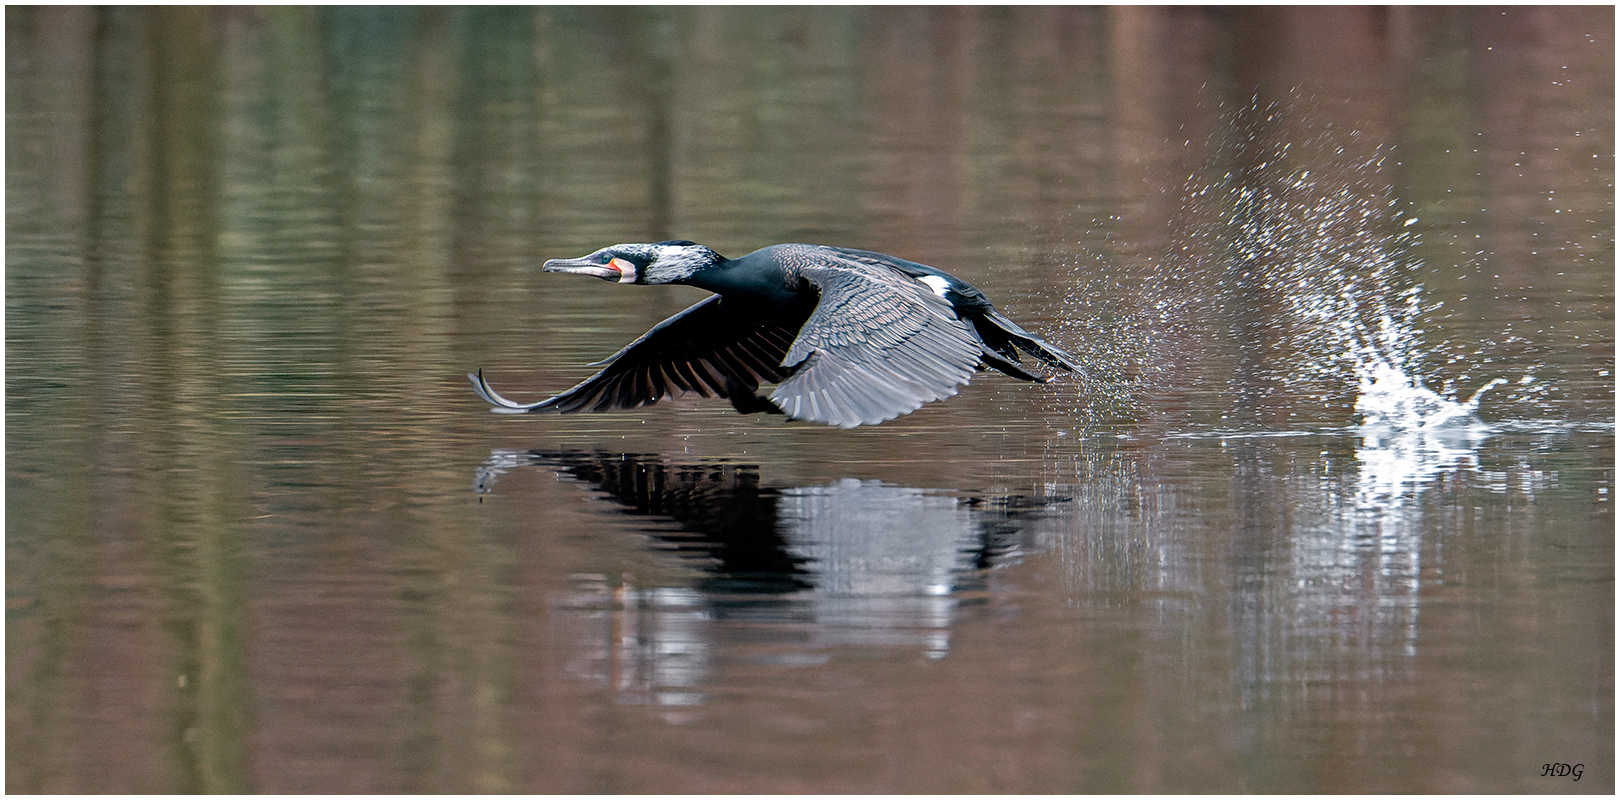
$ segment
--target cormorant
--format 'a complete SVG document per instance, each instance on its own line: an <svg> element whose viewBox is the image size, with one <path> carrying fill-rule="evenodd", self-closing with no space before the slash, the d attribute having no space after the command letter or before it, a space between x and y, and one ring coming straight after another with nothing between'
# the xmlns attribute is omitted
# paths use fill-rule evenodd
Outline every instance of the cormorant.
<svg viewBox="0 0 1620 800"><path fill-rule="evenodd" d="M980 290L940 269L870 251L802 244L779 244L731 260L688 240L655 243L612 245L581 258L547 260L544 271L587 275L618 283L691 285L716 293L663 321L603 362L600 372L563 393L536 403L517 403L494 392L480 370L468 376L479 396L501 413L597 411L640 407L683 392L728 398L740 413L766 412L848 428L885 421L955 394L977 369L990 367L1025 381L1046 382L1022 368L1020 350L1061 371L1078 371L1073 359L998 313ZM779 384L767 397L754 394L764 381Z"/></svg>

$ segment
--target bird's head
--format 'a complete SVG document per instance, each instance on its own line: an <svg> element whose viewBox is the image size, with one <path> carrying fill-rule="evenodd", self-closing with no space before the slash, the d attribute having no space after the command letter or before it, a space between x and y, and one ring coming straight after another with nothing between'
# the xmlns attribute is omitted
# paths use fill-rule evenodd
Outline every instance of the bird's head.
<svg viewBox="0 0 1620 800"><path fill-rule="evenodd" d="M573 259L553 259L545 262L543 269L548 272L583 274L621 283L650 284L683 283L694 274L724 260L715 251L689 241L678 240L653 243L618 244L600 249L584 257Z"/></svg>

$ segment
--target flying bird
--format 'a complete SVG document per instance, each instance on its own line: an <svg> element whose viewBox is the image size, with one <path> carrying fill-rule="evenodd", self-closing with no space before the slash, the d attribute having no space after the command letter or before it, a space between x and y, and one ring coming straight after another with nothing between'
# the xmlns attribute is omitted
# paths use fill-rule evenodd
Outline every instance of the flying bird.
<svg viewBox="0 0 1620 800"><path fill-rule="evenodd" d="M547 260L544 271L585 275L623 284L678 284L694 286L715 293L667 319L598 365L602 370L567 391L539 402L519 403L496 394L480 371L468 375L477 394L501 413L577 412L635 408L686 392L727 398L741 414L765 412L847 428L880 423L953 395L979 370L992 368L1023 381L1047 382L1021 366L1024 353L1059 371L1080 371L1074 359L998 313L980 290L940 269L870 251L802 244L779 244L731 260L689 240L612 245L580 258ZM777 384L767 397L756 394L762 383Z"/></svg>

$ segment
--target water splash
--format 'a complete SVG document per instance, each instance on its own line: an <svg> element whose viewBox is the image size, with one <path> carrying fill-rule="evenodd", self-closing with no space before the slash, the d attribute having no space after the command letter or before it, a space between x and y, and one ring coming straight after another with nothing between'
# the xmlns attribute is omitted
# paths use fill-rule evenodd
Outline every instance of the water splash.
<svg viewBox="0 0 1620 800"><path fill-rule="evenodd" d="M1362 326L1354 316L1349 324L1342 324L1339 346L1347 348L1345 359L1354 366L1357 383L1357 396L1354 408L1364 432L1384 436L1395 433L1419 433L1466 428L1485 431L1485 423L1476 414L1479 404L1486 392L1508 381L1500 376L1487 382L1465 400L1433 390L1424 384L1420 367L1424 353L1421 322L1425 315L1439 310L1439 304L1424 305L1421 284L1406 291L1397 302L1378 309L1376 326Z"/></svg>
<svg viewBox="0 0 1620 800"><path fill-rule="evenodd" d="M1464 401L1449 398L1422 385L1421 381L1383 360L1360 363L1359 391L1354 411L1361 417L1364 431L1396 433L1450 431L1466 428L1484 431L1489 429L1475 414L1481 397L1489 390L1507 382L1502 378L1493 379Z"/></svg>
<svg viewBox="0 0 1620 800"><path fill-rule="evenodd" d="M1487 390L1505 383L1499 377L1460 401L1448 381L1470 381L1462 372L1492 361L1479 355L1488 342L1444 339L1430 332L1459 330L1440 302L1425 300L1424 279L1438 273L1416 257L1422 228L1413 208L1399 197L1389 178L1399 161L1394 149L1335 122L1310 102L1297 100L1228 110L1221 128L1204 143L1204 165L1185 177L1164 250L1138 249L1134 259L1098 250L1078 254L1075 267L1088 282L1067 301L1078 317L1112 321L1075 332L1107 353L1102 361L1121 365L1114 385L1130 393L1136 423L1147 428L1248 430L1311 429L1358 423L1392 431L1415 431L1478 425L1478 405ZM1096 298L1124 295L1134 307L1104 308ZM1095 287L1102 273L1109 273L1112 286Z"/></svg>
<svg viewBox="0 0 1620 800"><path fill-rule="evenodd" d="M1330 402L1353 388L1352 413L1358 424L1356 507L1384 518L1444 475L1478 470L1477 450L1493 431L1477 414L1481 398L1507 380L1496 376L1462 400L1447 385L1439 392L1424 383L1434 378L1432 365L1453 342L1429 343L1426 329L1443 315L1442 303L1425 301L1422 264L1413 256L1421 228L1381 175L1392 154L1380 145L1359 158L1325 131L1312 140L1311 155L1290 166L1285 143L1243 184L1226 189L1229 200L1221 210L1222 234L1234 242L1227 250L1242 268L1264 267L1264 275L1243 275L1243 288L1276 298L1277 311L1271 321L1280 344L1273 368L1284 386L1318 386L1316 398Z"/></svg>
<svg viewBox="0 0 1620 800"><path fill-rule="evenodd" d="M1203 143L1202 166L1186 175L1162 247L1116 243L1095 233L1073 262L1083 281L1067 302L1076 317L1109 321L1076 331L1077 338L1097 343L1099 360L1118 365L1135 430L1177 436L1200 431L1226 436L1257 432L1348 430L1360 435L1358 506L1373 507L1416 494L1446 472L1477 468L1476 450L1494 430L1478 416L1482 399L1510 408L1541 389L1529 375L1504 390L1507 379L1477 370L1490 369L1492 341L1456 333L1475 329L1426 296L1424 281L1472 268L1468 263L1433 268L1418 259L1423 227L1414 208L1399 197L1390 177L1400 161L1395 149L1336 121L1333 111L1296 98L1293 102L1252 105L1224 112L1222 126ZM1152 232L1152 225L1112 217L1102 228ZM1099 298L1123 298L1106 307Z"/></svg>

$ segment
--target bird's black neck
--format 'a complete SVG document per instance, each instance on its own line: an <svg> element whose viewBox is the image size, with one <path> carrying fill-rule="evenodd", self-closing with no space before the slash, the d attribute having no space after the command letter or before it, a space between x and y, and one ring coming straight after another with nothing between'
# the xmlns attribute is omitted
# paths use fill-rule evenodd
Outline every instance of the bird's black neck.
<svg viewBox="0 0 1620 800"><path fill-rule="evenodd" d="M716 293L735 303L744 303L752 307L785 311L796 310L807 301L813 302L815 296L806 297L797 285L790 285L787 274L775 263L749 257L732 260L716 256L716 261L710 266L695 273L681 282Z"/></svg>

